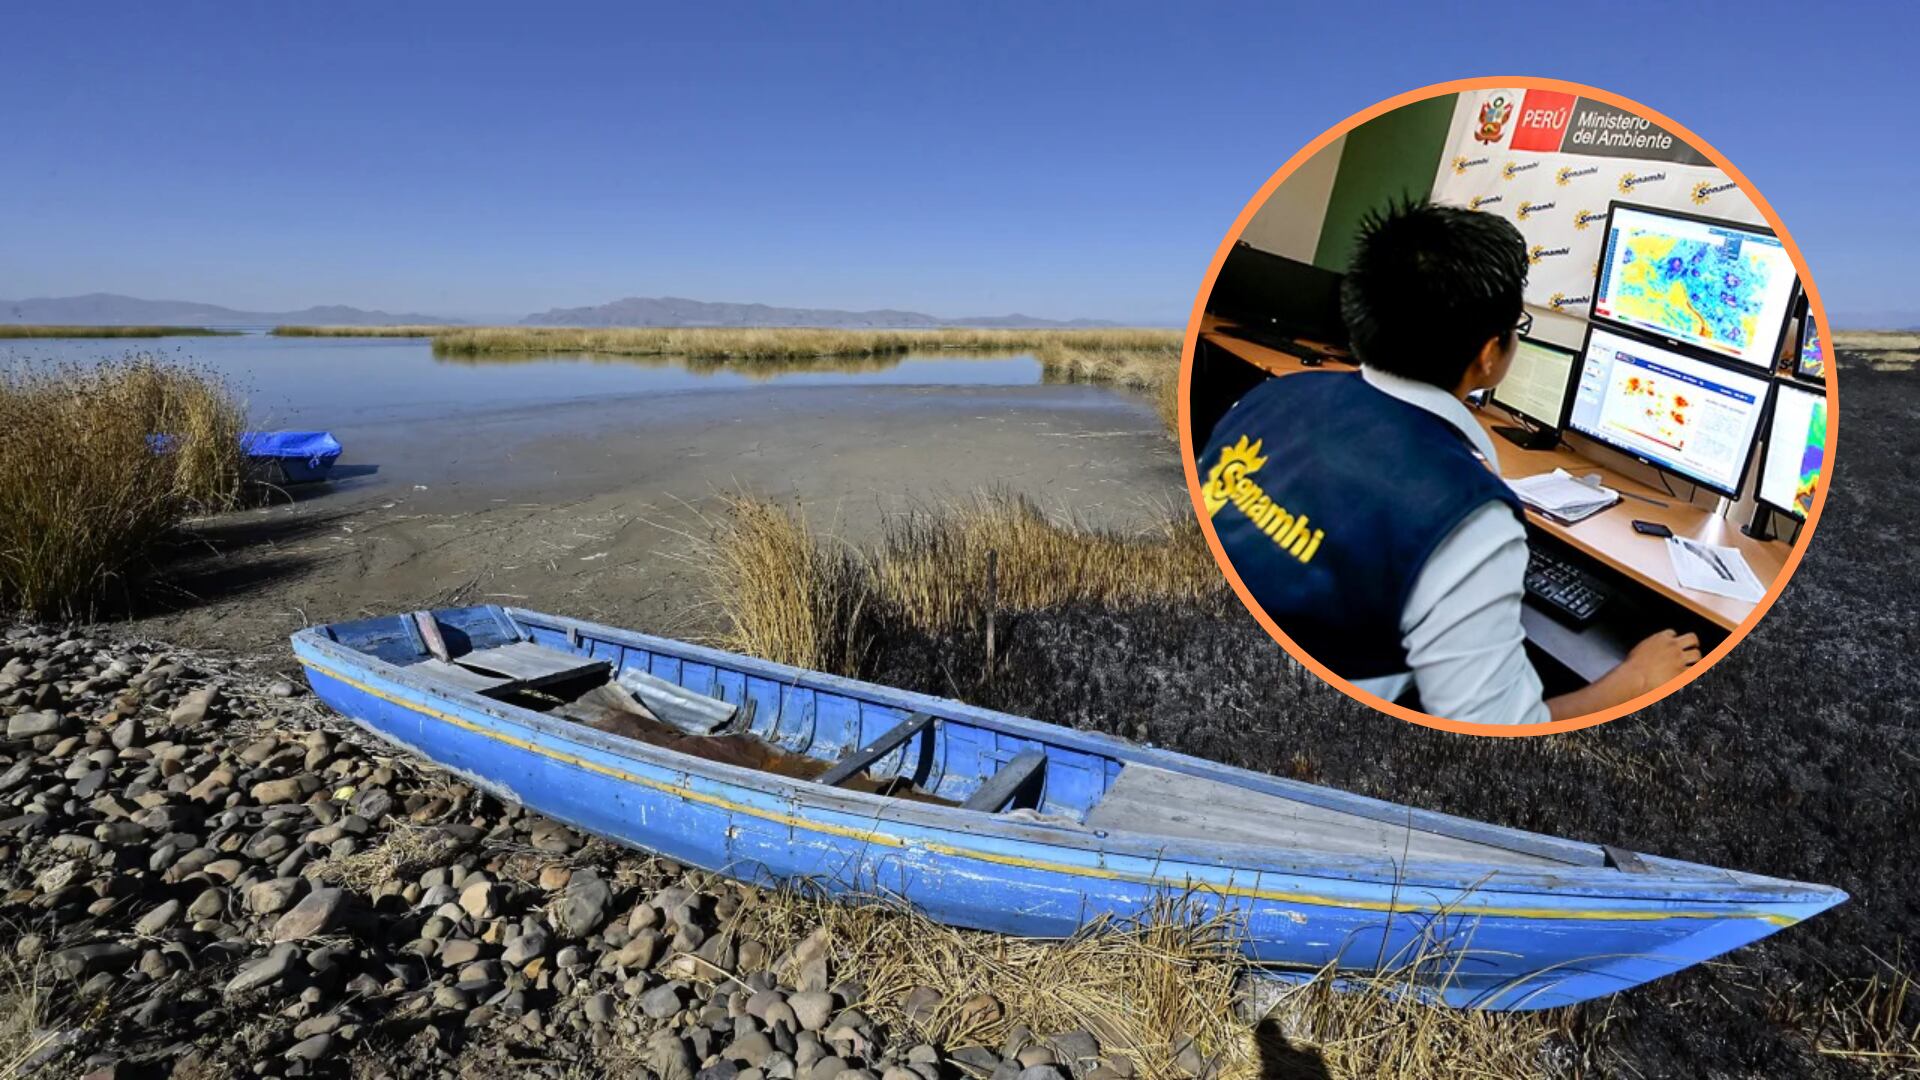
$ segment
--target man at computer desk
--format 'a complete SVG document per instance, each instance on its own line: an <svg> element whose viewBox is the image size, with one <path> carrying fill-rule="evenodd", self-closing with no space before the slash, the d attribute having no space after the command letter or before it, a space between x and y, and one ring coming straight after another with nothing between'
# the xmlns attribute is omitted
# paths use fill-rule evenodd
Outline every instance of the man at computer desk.
<svg viewBox="0 0 1920 1080"><path fill-rule="evenodd" d="M1700 657L1697 637L1665 631L1641 642L1618 667L1587 687L1549 699L1525 651L1521 617L1528 553L1521 503L1492 468L1496 451L1463 402L1469 393L1498 384L1513 361L1522 325L1527 252L1516 226L1496 215L1420 202L1394 206L1365 218L1340 299L1360 373L1311 372L1270 379L1247 394L1217 424L1199 462L1205 503L1228 558L1261 606L1298 645L1343 678L1376 695L1450 720L1521 725L1574 717L1625 702L1674 678Z"/></svg>

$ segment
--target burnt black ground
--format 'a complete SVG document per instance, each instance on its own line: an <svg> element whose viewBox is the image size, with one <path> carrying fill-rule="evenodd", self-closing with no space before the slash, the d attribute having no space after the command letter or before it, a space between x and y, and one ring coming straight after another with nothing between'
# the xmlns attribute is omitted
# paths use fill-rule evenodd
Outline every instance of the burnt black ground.
<svg viewBox="0 0 1920 1080"><path fill-rule="evenodd" d="M1057 723L1106 730L1207 758L1501 824L1843 888L1852 901L1715 964L1618 997L1583 1016L1587 1044L1600 1074L1649 1077L1865 1075L1857 1065L1815 1051L1812 1021L1787 1018L1781 1001L1817 1005L1833 986L1888 970L1875 958L1904 957L1920 917L1920 720L1920 600L1919 377L1875 370L1843 355L1841 448L1819 534L1779 602L1749 638L1694 684L1634 716L1579 733L1524 739L1488 739L1429 730L1382 716L1326 686L1279 650L1230 596L1211 606L1056 611L1013 618L994 679L984 681L978 635L892 635L876 658L875 678ZM1920 1023L1920 1000L1910 1000L1905 1025Z"/></svg>

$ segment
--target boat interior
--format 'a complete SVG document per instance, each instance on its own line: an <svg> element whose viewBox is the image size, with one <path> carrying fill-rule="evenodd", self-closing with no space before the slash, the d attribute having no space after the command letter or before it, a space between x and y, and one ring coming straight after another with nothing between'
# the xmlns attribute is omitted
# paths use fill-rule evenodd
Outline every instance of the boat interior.
<svg viewBox="0 0 1920 1080"><path fill-rule="evenodd" d="M613 735L713 760L812 782L1086 832L1125 832L1205 842L1234 842L1403 861L1458 862L1540 868L1611 864L1579 854L1587 845L1529 850L1465 832L1438 831L1372 808L1347 809L1336 792L1295 798L1179 769L1179 758L1152 763L1087 748L1081 739L1050 741L977 721L914 711L858 695L857 685L838 680L776 679L752 670L675 654L664 641L651 648L595 634L569 621L491 605L378 617L324 628L334 642L422 677L436 688L465 691Z"/></svg>

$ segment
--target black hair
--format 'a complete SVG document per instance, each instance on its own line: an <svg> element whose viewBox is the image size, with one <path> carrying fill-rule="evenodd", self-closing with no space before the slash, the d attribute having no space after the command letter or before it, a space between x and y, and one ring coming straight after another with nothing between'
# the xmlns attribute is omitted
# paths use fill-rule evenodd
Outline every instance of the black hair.
<svg viewBox="0 0 1920 1080"><path fill-rule="evenodd" d="M1520 316L1529 261L1524 239L1515 225L1498 215L1406 199L1365 215L1361 222L1356 250L1341 287L1341 312L1358 360L1380 370L1454 390L1487 342L1514 332Z"/></svg>

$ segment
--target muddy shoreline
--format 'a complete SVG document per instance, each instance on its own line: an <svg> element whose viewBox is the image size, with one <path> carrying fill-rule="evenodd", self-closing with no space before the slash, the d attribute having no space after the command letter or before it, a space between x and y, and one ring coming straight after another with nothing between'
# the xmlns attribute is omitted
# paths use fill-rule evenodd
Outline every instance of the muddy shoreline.
<svg viewBox="0 0 1920 1080"><path fill-rule="evenodd" d="M109 619L142 635L241 652L285 653L285 637L305 624L464 601L507 603L674 635L705 635L716 629L687 558L727 494L743 491L798 504L820 532L860 544L874 539L888 514L957 501L993 487L1029 495L1052 510L1123 529L1152 527L1185 499L1176 452L1150 406L1136 395L1088 385L1022 387L791 387L699 391L469 413L423 424L361 426L347 419L335 428L348 448L336 481L264 507L198 523L172 557L161 585L130 601Z"/></svg>

